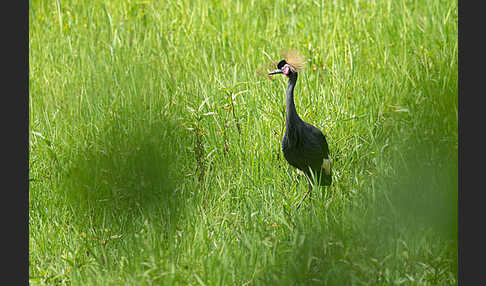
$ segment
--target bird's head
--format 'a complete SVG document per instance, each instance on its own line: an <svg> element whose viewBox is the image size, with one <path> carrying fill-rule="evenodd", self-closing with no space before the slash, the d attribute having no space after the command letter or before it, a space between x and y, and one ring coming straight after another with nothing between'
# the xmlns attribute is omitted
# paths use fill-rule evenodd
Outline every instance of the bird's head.
<svg viewBox="0 0 486 286"><path fill-rule="evenodd" d="M278 61L277 68L277 69L269 73L269 75L282 74L287 75L285 76L290 77L295 74L296 74L305 67L305 60L304 56L293 50L285 53L284 56L285 58L279 62Z"/></svg>

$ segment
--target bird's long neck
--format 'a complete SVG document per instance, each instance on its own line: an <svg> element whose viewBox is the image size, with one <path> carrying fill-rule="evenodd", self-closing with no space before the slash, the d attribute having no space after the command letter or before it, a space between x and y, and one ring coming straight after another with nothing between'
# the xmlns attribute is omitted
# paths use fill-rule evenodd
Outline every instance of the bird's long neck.
<svg viewBox="0 0 486 286"><path fill-rule="evenodd" d="M287 131L289 128L292 129L298 123L302 120L300 118L298 115L295 107L294 98L294 90L297 80L297 73L294 73L290 76L286 92L286 97L287 101L286 105L286 119Z"/></svg>

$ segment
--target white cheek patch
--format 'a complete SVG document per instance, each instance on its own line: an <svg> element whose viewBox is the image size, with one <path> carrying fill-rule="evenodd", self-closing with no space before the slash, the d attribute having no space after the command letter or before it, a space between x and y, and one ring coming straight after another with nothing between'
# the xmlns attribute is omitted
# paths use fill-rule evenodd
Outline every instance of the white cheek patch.
<svg viewBox="0 0 486 286"><path fill-rule="evenodd" d="M287 65L286 65L282 68L282 72L286 75L290 74L289 73L289 69L291 68Z"/></svg>
<svg viewBox="0 0 486 286"><path fill-rule="evenodd" d="M324 169L326 175L330 175L331 173L331 168L332 164L331 159L328 155L328 157L326 160L324 157L321 167L321 169Z"/></svg>

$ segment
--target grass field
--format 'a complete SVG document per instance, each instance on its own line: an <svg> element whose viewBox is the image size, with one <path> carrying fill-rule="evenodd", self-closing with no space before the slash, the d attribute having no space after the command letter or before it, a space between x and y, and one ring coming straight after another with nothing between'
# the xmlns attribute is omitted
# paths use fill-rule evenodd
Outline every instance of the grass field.
<svg viewBox="0 0 486 286"><path fill-rule="evenodd" d="M34 285L457 285L457 221L458 75L457 1L436 0L318 1L125 1L29 1L29 280ZM280 60L283 49L295 48L308 58L307 68L300 74L295 93L296 107L301 117L322 130L329 143L334 164L332 187L314 189L313 200L296 209L307 188L307 181L286 163L279 148L284 129L286 80L284 76L271 79L259 75L273 61Z"/></svg>

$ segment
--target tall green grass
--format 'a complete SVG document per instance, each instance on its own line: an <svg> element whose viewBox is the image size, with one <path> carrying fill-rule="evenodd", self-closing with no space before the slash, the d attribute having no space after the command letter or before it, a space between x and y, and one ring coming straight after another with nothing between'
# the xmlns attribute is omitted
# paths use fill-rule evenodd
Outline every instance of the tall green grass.
<svg viewBox="0 0 486 286"><path fill-rule="evenodd" d="M29 1L29 271L31 284L67 285L455 285L457 276L457 1L112 1L33 1ZM313 201L295 209L307 189L307 181L285 162L279 148L285 119L285 79L257 76L261 67L280 59L281 50L296 48L308 58L308 68L301 73L296 89L296 105L300 116L326 133L334 163L333 186L314 189Z"/></svg>

